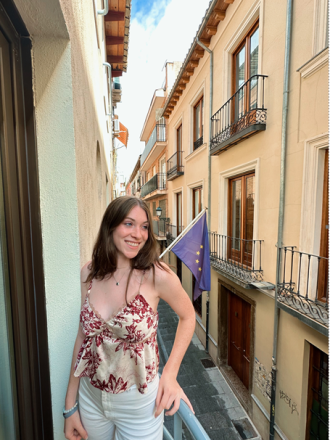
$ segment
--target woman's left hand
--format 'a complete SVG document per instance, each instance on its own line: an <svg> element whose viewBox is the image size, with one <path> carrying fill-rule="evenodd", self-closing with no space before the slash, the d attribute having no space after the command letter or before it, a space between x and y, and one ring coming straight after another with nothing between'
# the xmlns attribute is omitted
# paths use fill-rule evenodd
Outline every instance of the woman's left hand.
<svg viewBox="0 0 330 440"><path fill-rule="evenodd" d="M173 403L173 408L165 413L166 417L175 414L179 408L181 399L184 400L194 414L195 413L191 404L189 400L175 378L168 373L164 371L160 379L158 391L156 399L156 403L155 418L165 409L169 410Z"/></svg>

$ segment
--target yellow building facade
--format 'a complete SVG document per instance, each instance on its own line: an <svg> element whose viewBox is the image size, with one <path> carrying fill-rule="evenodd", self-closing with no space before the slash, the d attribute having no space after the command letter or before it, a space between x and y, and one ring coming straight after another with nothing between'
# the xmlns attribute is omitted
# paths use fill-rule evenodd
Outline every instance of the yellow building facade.
<svg viewBox="0 0 330 440"><path fill-rule="evenodd" d="M327 4L322 1L297 1L293 4L291 26L287 30L287 18L291 12L286 3L263 0L229 1L220 0L211 2L174 84L166 99L161 116L166 119L167 141L167 216L178 231L186 225L206 206L210 212L211 290L209 294L209 314L207 318L207 293L194 303L196 311L196 333L205 345L208 331L208 350L244 406L264 439L269 437L270 421L272 356L277 371L275 396L275 438L290 439L314 438L316 431L321 439L327 432L328 317L327 225L328 199L327 171L328 143L328 91ZM171 254L167 260L180 274L184 288L192 298L193 282L191 272ZM288 97L287 119L283 114L284 97ZM288 86L285 94L284 79L287 70ZM291 45L286 43L291 34ZM279 318L274 330L278 310Z"/></svg>

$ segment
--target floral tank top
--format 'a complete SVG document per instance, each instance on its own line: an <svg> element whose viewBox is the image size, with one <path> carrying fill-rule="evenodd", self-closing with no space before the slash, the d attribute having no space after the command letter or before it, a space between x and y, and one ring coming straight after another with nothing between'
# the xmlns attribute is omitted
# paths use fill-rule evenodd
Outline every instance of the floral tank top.
<svg viewBox="0 0 330 440"><path fill-rule="evenodd" d="M147 385L157 376L159 364L159 355L157 341L158 313L155 313L144 297L140 293L140 287L136 296L112 318L106 321L95 311L89 301L89 297L92 285L91 281L80 315L80 321L85 337L76 360L74 376L79 377L88 377L92 385L99 389L110 393L117 394L125 391L135 384L141 394L147 393Z"/></svg>

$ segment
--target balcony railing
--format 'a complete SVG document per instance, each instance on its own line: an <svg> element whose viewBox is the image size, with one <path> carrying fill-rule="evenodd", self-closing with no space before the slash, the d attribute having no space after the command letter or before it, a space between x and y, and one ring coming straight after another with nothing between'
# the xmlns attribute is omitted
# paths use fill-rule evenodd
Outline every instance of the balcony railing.
<svg viewBox="0 0 330 440"><path fill-rule="evenodd" d="M166 142L166 125L164 124L156 124L156 125L145 146L145 148L141 156L141 165L142 165L153 148L157 141L158 142Z"/></svg>
<svg viewBox="0 0 330 440"><path fill-rule="evenodd" d="M197 418L191 411L186 403L181 399L179 410L174 414L174 439L164 425L163 432L163 440L182 440L183 436L183 432L182 425L184 423L188 430L193 440L210 440L210 437L209 437Z"/></svg>
<svg viewBox="0 0 330 440"><path fill-rule="evenodd" d="M241 86L237 91L212 117L212 135L210 148L212 156L218 154L235 144L252 135L259 131L265 130L266 126L267 110L264 104L264 99L265 79L268 76L262 75L254 75Z"/></svg>
<svg viewBox="0 0 330 440"><path fill-rule="evenodd" d="M281 259L281 278L278 287L278 301L288 306L311 319L316 321L324 326L328 327L328 321L329 317L328 312L328 258L302 252L295 250L294 246L284 247L280 249Z"/></svg>
<svg viewBox="0 0 330 440"><path fill-rule="evenodd" d="M214 268L219 270L240 281L241 283L248 284L262 280L261 255L262 244L263 240L247 240L239 238L235 238L228 236L210 232L210 256L211 264Z"/></svg>
<svg viewBox="0 0 330 440"><path fill-rule="evenodd" d="M194 142L194 150L195 150L200 147L203 143L203 136L200 137L200 138L195 141Z"/></svg>
<svg viewBox="0 0 330 440"><path fill-rule="evenodd" d="M166 188L166 174L164 173L157 173L147 182L141 188L141 196L142 198L146 196L154 191L159 190L165 190Z"/></svg>
<svg viewBox="0 0 330 440"><path fill-rule="evenodd" d="M182 166L183 151L178 151L170 157L167 162L167 180L171 180L184 174L183 165Z"/></svg>
<svg viewBox="0 0 330 440"><path fill-rule="evenodd" d="M184 229L184 226L182 225L177 226L168 223L166 226L166 232L167 246L168 246L173 242L175 238L177 238Z"/></svg>
<svg viewBox="0 0 330 440"><path fill-rule="evenodd" d="M165 238L167 234L167 226L169 219L167 218L161 218L158 220L153 220L153 233L159 237L163 237Z"/></svg>

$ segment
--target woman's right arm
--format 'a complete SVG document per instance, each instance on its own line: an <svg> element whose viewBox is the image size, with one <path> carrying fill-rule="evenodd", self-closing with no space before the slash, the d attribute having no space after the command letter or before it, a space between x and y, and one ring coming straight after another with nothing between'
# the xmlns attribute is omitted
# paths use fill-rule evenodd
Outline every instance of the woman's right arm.
<svg viewBox="0 0 330 440"><path fill-rule="evenodd" d="M72 360L69 381L65 401L65 409L67 410L73 407L76 403L79 384L80 378L74 376L74 367L80 349L84 339L84 335L80 324L74 347ZM65 418L64 433L67 440L76 440L87 439L88 435L86 431L83 427L79 415L79 411L76 412L66 419ZM88 262L81 270L81 305L84 303L87 292L87 285L85 282L89 272L87 268L89 264Z"/></svg>

